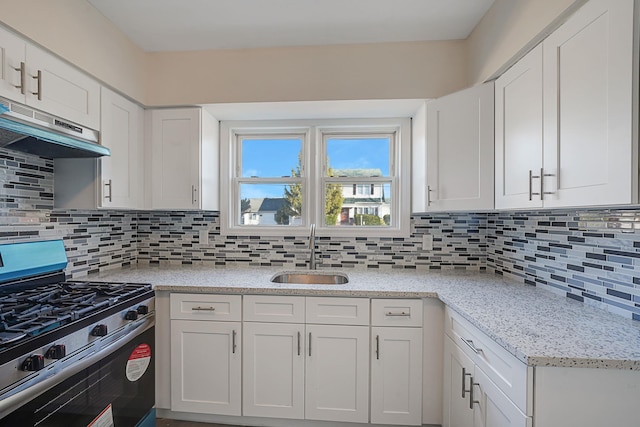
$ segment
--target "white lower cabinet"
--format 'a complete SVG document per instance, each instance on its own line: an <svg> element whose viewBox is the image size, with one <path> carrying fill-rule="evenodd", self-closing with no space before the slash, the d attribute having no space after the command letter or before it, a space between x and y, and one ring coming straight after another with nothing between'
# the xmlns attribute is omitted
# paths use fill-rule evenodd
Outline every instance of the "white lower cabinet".
<svg viewBox="0 0 640 427"><path fill-rule="evenodd" d="M369 330L368 326L307 325L307 364L306 368L305 407L306 419L317 420L358 422L365 423L369 420Z"/></svg>
<svg viewBox="0 0 640 427"><path fill-rule="evenodd" d="M241 415L241 351L242 327L239 310L235 313L223 313L225 319L237 317L238 321L217 321L215 317L216 310L222 307L239 307L240 296L230 297L238 300L238 304L229 303L228 298L224 296L222 301L218 301L215 295L197 295L171 294L171 411L227 415Z"/></svg>
<svg viewBox="0 0 640 427"><path fill-rule="evenodd" d="M305 369L304 324L244 322L244 330L243 391L243 416L304 419L304 383Z"/></svg>
<svg viewBox="0 0 640 427"><path fill-rule="evenodd" d="M531 427L533 419L526 415L532 411L532 403L527 398L527 393L533 373L528 367L484 335L460 316L447 309L445 322L444 365L444 384L443 427Z"/></svg>
<svg viewBox="0 0 640 427"><path fill-rule="evenodd" d="M371 331L373 352L371 362L371 423L375 424L416 425L422 425L422 328L373 327Z"/></svg>
<svg viewBox="0 0 640 427"><path fill-rule="evenodd" d="M170 365L171 371L170 410L194 420L252 425L291 425L289 420L300 420L300 424L317 425L317 421L394 425L422 425L423 414L423 300L247 295L185 294L174 293L170 295ZM222 417L228 415L244 417L237 419Z"/></svg>

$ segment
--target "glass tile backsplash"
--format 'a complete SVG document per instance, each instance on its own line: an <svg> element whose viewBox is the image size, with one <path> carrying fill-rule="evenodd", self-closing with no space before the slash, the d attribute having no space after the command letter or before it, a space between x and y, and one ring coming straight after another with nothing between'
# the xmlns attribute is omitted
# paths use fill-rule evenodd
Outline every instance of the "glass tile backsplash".
<svg viewBox="0 0 640 427"><path fill-rule="evenodd" d="M622 209L583 209L540 211L518 211L483 213L440 213L416 214L411 217L411 235L407 238L317 238L317 262L319 268L380 269L412 269L425 271L443 269L487 270L512 277L524 283L541 287L573 299L640 321L640 208ZM136 264L208 264L216 266L236 265L287 268L304 268L308 259L307 237L264 237L257 235L221 236L218 212L170 211L54 210L54 173L52 160L0 148L0 243L31 240L64 239L69 259L68 274L75 277ZM433 236L433 250L422 250L422 237L426 232Z"/></svg>

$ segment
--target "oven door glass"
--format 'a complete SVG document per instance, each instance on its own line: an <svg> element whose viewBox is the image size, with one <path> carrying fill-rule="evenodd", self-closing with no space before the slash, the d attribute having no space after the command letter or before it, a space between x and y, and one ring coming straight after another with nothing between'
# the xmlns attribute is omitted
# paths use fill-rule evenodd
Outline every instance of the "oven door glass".
<svg viewBox="0 0 640 427"><path fill-rule="evenodd" d="M76 427L132 427L137 425L154 406L155 398L155 374L154 363L155 341L154 336L155 326L138 335L122 347L89 367L50 389L0 420L0 426Z"/></svg>

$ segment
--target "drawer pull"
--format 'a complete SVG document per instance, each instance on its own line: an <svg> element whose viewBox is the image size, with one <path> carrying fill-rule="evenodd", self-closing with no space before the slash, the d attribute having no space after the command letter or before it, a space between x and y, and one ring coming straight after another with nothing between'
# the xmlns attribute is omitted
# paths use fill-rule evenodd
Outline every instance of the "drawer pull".
<svg viewBox="0 0 640 427"><path fill-rule="evenodd" d="M472 391L466 389L466 378L467 376L471 376L472 374L466 372L466 368L462 368L462 391L461 395L463 399L466 397L466 393Z"/></svg>
<svg viewBox="0 0 640 427"><path fill-rule="evenodd" d="M392 317L410 317L411 315L412 314L403 311L399 313L390 312L386 312L385 315L385 316Z"/></svg>
<svg viewBox="0 0 640 427"><path fill-rule="evenodd" d="M476 347L473 342L472 340L468 340L462 337L459 338L475 353L478 354L483 351L482 350L482 349Z"/></svg>
<svg viewBox="0 0 640 427"><path fill-rule="evenodd" d="M215 307L202 307L198 306L196 307L192 307L191 310L194 311L215 311Z"/></svg>

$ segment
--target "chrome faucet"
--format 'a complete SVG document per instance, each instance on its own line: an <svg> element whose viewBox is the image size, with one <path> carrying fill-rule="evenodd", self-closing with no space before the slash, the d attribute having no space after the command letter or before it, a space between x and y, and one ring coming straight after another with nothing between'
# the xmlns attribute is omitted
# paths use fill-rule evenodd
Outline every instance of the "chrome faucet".
<svg viewBox="0 0 640 427"><path fill-rule="evenodd" d="M316 268L315 255L315 233L316 225L311 223L309 241L310 256L309 269L311 270L315 270Z"/></svg>

